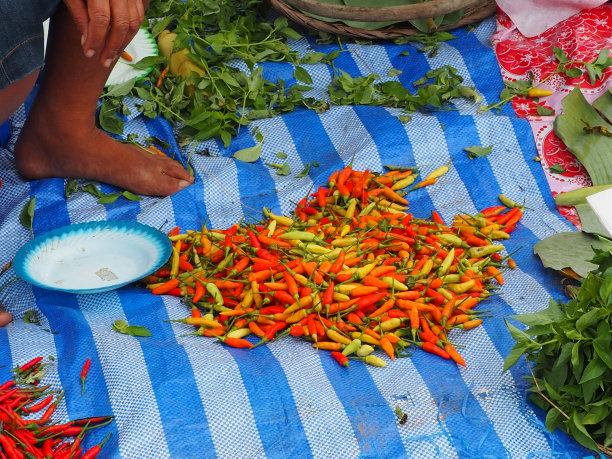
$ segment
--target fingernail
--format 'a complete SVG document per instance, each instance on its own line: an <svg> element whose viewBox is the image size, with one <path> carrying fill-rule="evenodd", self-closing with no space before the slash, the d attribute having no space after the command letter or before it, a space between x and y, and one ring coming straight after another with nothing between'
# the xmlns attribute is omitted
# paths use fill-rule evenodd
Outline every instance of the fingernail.
<svg viewBox="0 0 612 459"><path fill-rule="evenodd" d="M82 35L81 38L81 45L83 45L84 44L86 39L85 35Z"/></svg>
<svg viewBox="0 0 612 459"><path fill-rule="evenodd" d="M104 67L109 68L111 66L112 60L112 59L108 58L110 59L107 59L104 63Z"/></svg>
<svg viewBox="0 0 612 459"><path fill-rule="evenodd" d="M87 58L90 58L94 56L95 55L95 51L93 49L89 49L85 54Z"/></svg>
<svg viewBox="0 0 612 459"><path fill-rule="evenodd" d="M180 180L178 184L180 190L185 188L191 184L190 182L184 180Z"/></svg>

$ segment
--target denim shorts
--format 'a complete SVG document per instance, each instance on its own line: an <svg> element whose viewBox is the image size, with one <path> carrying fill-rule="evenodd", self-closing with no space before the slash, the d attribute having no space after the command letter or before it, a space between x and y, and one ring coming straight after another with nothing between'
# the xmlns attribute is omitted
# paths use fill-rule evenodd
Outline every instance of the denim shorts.
<svg viewBox="0 0 612 459"><path fill-rule="evenodd" d="M43 21L52 16L62 0L0 0L0 90L21 79L34 71L42 68L44 61Z"/></svg>

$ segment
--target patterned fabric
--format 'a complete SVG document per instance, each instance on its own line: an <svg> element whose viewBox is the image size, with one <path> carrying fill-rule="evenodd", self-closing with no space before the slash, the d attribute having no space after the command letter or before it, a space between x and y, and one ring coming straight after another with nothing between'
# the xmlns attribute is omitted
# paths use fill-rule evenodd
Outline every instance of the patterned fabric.
<svg viewBox="0 0 612 459"><path fill-rule="evenodd" d="M36 195L35 234L72 223L97 220L133 220L166 230L176 226L196 230L208 217L209 227L225 228L243 218L259 218L262 206L287 215L298 200L354 158L354 168L381 171L384 164L422 166L422 175L453 159L451 171L435 185L410 194L411 210L418 217L429 217L435 208L447 222L458 212L472 212L497 203L500 192L530 208L506 245L519 267L505 272L506 284L481 309L491 311L483 326L469 332L454 331L449 335L468 363L465 369L416 349L412 357L388 362L387 368L370 367L352 359L349 370L341 367L325 352L316 353L307 342L289 337L251 351L230 349L203 337L187 336L194 328L165 320L188 316L189 310L177 298L154 296L135 285L96 295L74 295L41 290L17 280L0 293L0 300L17 320L0 331L0 380L9 379L9 369L36 356L56 356L44 381L67 392L54 417L59 421L94 415L116 415L113 424L86 437L86 447L99 442L109 429L114 433L103 451L104 457L147 458L246 457L250 458L461 457L579 457L590 454L561 432L547 433L542 412L527 402L524 361L502 375L503 361L514 344L503 320L513 314L537 311L562 294L558 277L543 268L530 249L539 239L573 228L556 210L541 165L533 160L537 153L528 121L516 117L509 105L499 114L477 114L474 106L463 101L457 110L414 115L412 122L401 124L398 110L370 107L335 107L320 115L304 109L243 128L228 150L215 140L179 149L168 123L132 115L126 130L144 136L155 135L171 143L173 152L185 162L191 150L210 154L193 154L191 161L197 177L197 183L166 199L146 198L137 203L122 199L104 207L84 192L65 199L63 179L23 182L14 169L12 148L27 107L22 108L13 118L13 135L6 149L0 149L2 265L10 260L18 249L31 238L28 230L19 224L19 212L30 197ZM450 64L490 102L496 99L503 86L489 38L496 28L492 18L471 32L457 30L458 39L442 45L437 57L429 58L410 47L388 44L350 45L335 64L354 76L374 71L385 76L392 67L404 71L394 78L408 85L430 69ZM257 126L265 136L262 159L251 165L231 159L232 152L256 144L251 130ZM153 337L137 338L112 332L111 323L119 319L149 328ZM286 64L264 64L264 77L293 82L293 66ZM289 177L278 176L266 162L277 162L276 153L286 152L291 169ZM309 67L317 88L325 88L332 76L323 64ZM490 156L470 160L462 149L473 145L494 146ZM85 395L80 395L79 371L87 358L92 360ZM37 311L43 326L24 323L22 317L29 310ZM295 178L306 163L319 162L305 178ZM316 43L302 40L292 44L303 53ZM408 418L400 425L394 409L399 406ZM0 280L3 286L13 275L10 269ZM338 48L327 44L316 49L325 52ZM408 48L410 56L399 56Z"/></svg>
<svg viewBox="0 0 612 459"><path fill-rule="evenodd" d="M503 12L498 15L497 30L492 39L504 80L528 80L529 76L528 72L533 72L535 81L539 81L555 70L557 62L551 58L553 47L557 46L564 50L570 61L592 61L601 49L612 49L612 5L608 3L571 17L536 37L526 38L518 32L510 19ZM554 195L561 192L569 191L593 184L584 168L553 131L554 116L539 116L536 111L537 104L532 100L525 98L516 98L513 103L517 115L528 119L531 124L537 147L548 183ZM562 110L561 100L578 84L586 99L591 102L612 87L612 68L603 72L603 77L592 85L587 74L579 78L570 78L563 75L556 75L540 87L556 91L553 95L544 99L540 104L554 109L557 114ZM575 208L561 207L559 212L579 227L579 221ZM559 163L567 172L560 174L554 174L549 171L549 166Z"/></svg>

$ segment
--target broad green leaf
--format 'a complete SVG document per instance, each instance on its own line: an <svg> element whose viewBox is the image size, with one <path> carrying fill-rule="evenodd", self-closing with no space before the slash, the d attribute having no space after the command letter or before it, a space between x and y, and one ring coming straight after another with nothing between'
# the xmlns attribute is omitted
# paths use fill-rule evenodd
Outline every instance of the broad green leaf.
<svg viewBox="0 0 612 459"><path fill-rule="evenodd" d="M486 147L480 146L473 146L465 148L463 149L468 152L468 155L469 159L473 159L477 157L483 157L488 155L492 152L493 145L491 145Z"/></svg>
<svg viewBox="0 0 612 459"><path fill-rule="evenodd" d="M577 331L582 332L588 328L596 324L598 319L599 309L592 309L584 314L580 316L580 317L576 322L575 326Z"/></svg>
<svg viewBox="0 0 612 459"><path fill-rule="evenodd" d="M555 119L554 126L555 132L586 169L595 186L612 184L612 138L596 133L588 133L584 127L602 126L612 131L612 126L604 120L594 108L590 106L582 94L579 87L577 87L565 97L562 102L564 112Z"/></svg>
<svg viewBox="0 0 612 459"><path fill-rule="evenodd" d="M309 85L313 85L313 81L309 73L302 67L296 67L294 72L294 76L296 80L300 81Z"/></svg>
<svg viewBox="0 0 612 459"><path fill-rule="evenodd" d="M20 223L25 227L29 229L33 238L33 223L35 208L36 201L36 197L34 195L25 205L22 209L20 216Z"/></svg>
<svg viewBox="0 0 612 459"><path fill-rule="evenodd" d="M612 369L612 355L610 346L611 342L610 329L608 323L605 321L601 321L598 326L597 331L597 336L593 340L593 347L597 355L606 365L610 369Z"/></svg>
<svg viewBox="0 0 612 459"><path fill-rule="evenodd" d="M607 119L607 121L612 122L612 88L608 89L608 90L592 103L592 105L601 115Z"/></svg>
<svg viewBox="0 0 612 459"><path fill-rule="evenodd" d="M599 406L595 406L588 409L587 413L582 419L582 423L585 425L592 425L597 424L607 418L610 411L610 406L600 405Z"/></svg>
<svg viewBox="0 0 612 459"><path fill-rule="evenodd" d="M281 167L277 169L277 175L281 176L285 176L289 175L290 169L290 168L289 164L285 162Z"/></svg>
<svg viewBox="0 0 612 459"><path fill-rule="evenodd" d="M576 204L575 207L576 210L580 219L581 227L582 232L592 234L597 234L602 235L607 237L611 237L607 230L603 225L596 214L588 203L584 203L580 204Z"/></svg>
<svg viewBox="0 0 612 459"><path fill-rule="evenodd" d="M531 337L525 332L519 329L506 321L506 324L514 340L519 344L524 346L532 343Z"/></svg>
<svg viewBox="0 0 612 459"><path fill-rule="evenodd" d="M603 185L595 187L585 187L577 189L572 191L560 193L555 196L555 203L559 206L574 206L580 204L587 204L586 197L604 190L611 188L612 184L607 185Z"/></svg>
<svg viewBox="0 0 612 459"><path fill-rule="evenodd" d="M115 85L111 86L107 92L105 96L112 97L124 96L130 93L135 84L136 78L120 84Z"/></svg>
<svg viewBox="0 0 612 459"><path fill-rule="evenodd" d="M302 38L302 37L303 36L293 29L289 27L285 27L281 29L278 31L288 38L294 40L298 40Z"/></svg>
<svg viewBox="0 0 612 459"><path fill-rule="evenodd" d="M287 154L283 152L278 152L275 154L277 158L281 159L285 159L287 158Z"/></svg>
<svg viewBox="0 0 612 459"><path fill-rule="evenodd" d="M551 385L557 390L559 390L561 386L565 385L569 371L569 367L572 349L573 347L573 342L566 342L562 347L560 353L555 361L549 374L550 376Z"/></svg>
<svg viewBox="0 0 612 459"><path fill-rule="evenodd" d="M520 358L523 354L523 347L516 345L511 350L510 354L505 358L502 373L506 371L517 363Z"/></svg>
<svg viewBox="0 0 612 459"><path fill-rule="evenodd" d="M564 70L565 75L571 78L577 78L581 76L582 76L582 71L578 68L569 68Z"/></svg>
<svg viewBox="0 0 612 459"><path fill-rule="evenodd" d="M301 62L304 64L316 64L322 61L326 56L326 54L321 52L312 52L307 54L301 58Z"/></svg>
<svg viewBox="0 0 612 459"><path fill-rule="evenodd" d="M387 76L390 77L394 77L399 75L403 73L403 71L393 68L391 69L390 69Z"/></svg>
<svg viewBox="0 0 612 459"><path fill-rule="evenodd" d="M119 197L121 195L118 193L110 193L108 194L103 194L99 197L97 202L102 205L114 203Z"/></svg>
<svg viewBox="0 0 612 459"><path fill-rule="evenodd" d="M159 64L166 62L166 58L162 56L147 56L142 59L134 64L130 64L134 69L139 70L144 70Z"/></svg>
<svg viewBox="0 0 612 459"><path fill-rule="evenodd" d="M560 412L556 408L552 408L548 410L545 422L546 429L551 433L553 433L557 427L558 428L562 426L562 421L565 419Z"/></svg>
<svg viewBox="0 0 612 459"><path fill-rule="evenodd" d="M534 254L538 255L541 260L544 267L560 270L570 268L584 278L591 271L597 267L586 260L592 252L591 246L602 250L603 245L597 237L580 232L565 232L552 235L536 243L533 248Z"/></svg>
<svg viewBox="0 0 612 459"><path fill-rule="evenodd" d="M580 380L579 383L583 384L596 378L598 378L605 372L607 367L602 360L596 357L589 362L585 368Z"/></svg>
<svg viewBox="0 0 612 459"><path fill-rule="evenodd" d="M574 412L571 416L568 425L570 434L582 445L588 448L593 450L598 451L597 443L594 441L582 423L580 418L577 412Z"/></svg>
<svg viewBox="0 0 612 459"><path fill-rule="evenodd" d="M262 144L257 144L257 145L239 150L235 152L232 156L236 159L243 162L251 163L257 161L260 157L262 153Z"/></svg>
<svg viewBox="0 0 612 459"><path fill-rule="evenodd" d="M568 62L568 58L564 51L559 47L553 47L553 52L559 63L566 63Z"/></svg>
<svg viewBox="0 0 612 459"><path fill-rule="evenodd" d="M101 105L98 114L98 121L101 128L110 133L121 135L124 130L124 121L116 113L118 106L111 102L110 99L105 99Z"/></svg>

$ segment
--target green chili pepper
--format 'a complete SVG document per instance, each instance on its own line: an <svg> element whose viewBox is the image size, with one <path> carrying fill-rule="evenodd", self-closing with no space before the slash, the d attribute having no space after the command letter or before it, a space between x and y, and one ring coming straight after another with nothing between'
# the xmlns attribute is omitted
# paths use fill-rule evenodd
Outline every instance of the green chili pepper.
<svg viewBox="0 0 612 459"><path fill-rule="evenodd" d="M470 248L469 252L469 256L473 258L479 258L487 256L502 250L505 248L503 245L497 245L493 244L495 245L491 245L475 247Z"/></svg>
<svg viewBox="0 0 612 459"><path fill-rule="evenodd" d="M342 355L343 353L346 357L358 351L361 345L361 340L358 338L356 338L352 340L350 344L346 345L346 346L342 351Z"/></svg>
<svg viewBox="0 0 612 459"><path fill-rule="evenodd" d="M356 355L360 357L365 357L374 352L374 348L370 345L366 344L362 344L356 352Z"/></svg>
<svg viewBox="0 0 612 459"><path fill-rule="evenodd" d="M501 193L498 197L501 202L506 206L510 208L519 207L522 209L525 206L523 206L508 198L502 194Z"/></svg>

